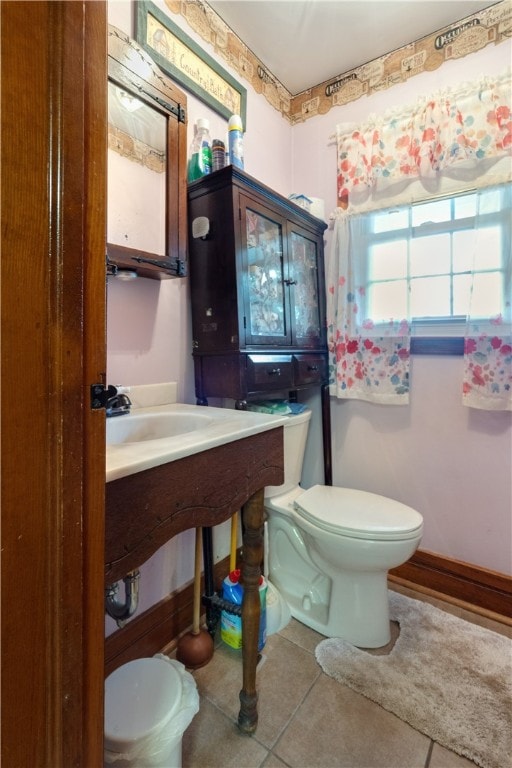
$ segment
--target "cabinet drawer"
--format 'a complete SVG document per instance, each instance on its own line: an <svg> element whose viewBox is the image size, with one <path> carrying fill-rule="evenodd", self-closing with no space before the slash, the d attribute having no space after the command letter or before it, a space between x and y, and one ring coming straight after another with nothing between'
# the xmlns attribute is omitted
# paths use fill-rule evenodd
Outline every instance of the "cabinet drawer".
<svg viewBox="0 0 512 768"><path fill-rule="evenodd" d="M294 381L296 386L303 386L309 384L319 384L326 380L327 374L327 362L325 357L318 355L312 355L307 354L303 355L293 355L294 371Z"/></svg>
<svg viewBox="0 0 512 768"><path fill-rule="evenodd" d="M253 391L278 390L291 387L293 383L293 364L291 355L249 355L247 361L247 379L248 391Z"/></svg>

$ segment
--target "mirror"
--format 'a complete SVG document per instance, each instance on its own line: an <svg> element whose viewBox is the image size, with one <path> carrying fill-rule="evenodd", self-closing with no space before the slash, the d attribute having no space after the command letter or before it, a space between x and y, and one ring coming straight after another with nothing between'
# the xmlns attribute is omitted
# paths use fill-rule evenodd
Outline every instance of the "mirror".
<svg viewBox="0 0 512 768"><path fill-rule="evenodd" d="M108 159L107 222L107 254L110 265L137 275L159 279L186 275L186 97L156 65L146 51L115 27L109 25L108 44Z"/></svg>

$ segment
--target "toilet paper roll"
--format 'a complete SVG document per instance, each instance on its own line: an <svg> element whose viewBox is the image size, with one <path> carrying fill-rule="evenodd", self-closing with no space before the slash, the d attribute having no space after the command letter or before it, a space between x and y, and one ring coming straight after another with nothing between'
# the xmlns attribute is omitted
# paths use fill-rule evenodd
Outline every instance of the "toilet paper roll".
<svg viewBox="0 0 512 768"><path fill-rule="evenodd" d="M309 212L316 217L325 221L325 202L323 199L309 196L311 203L309 207Z"/></svg>

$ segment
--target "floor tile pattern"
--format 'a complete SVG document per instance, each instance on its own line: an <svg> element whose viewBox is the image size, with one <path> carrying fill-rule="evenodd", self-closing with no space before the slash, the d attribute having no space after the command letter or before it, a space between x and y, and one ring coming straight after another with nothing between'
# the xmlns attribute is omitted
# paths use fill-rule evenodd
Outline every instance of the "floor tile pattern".
<svg viewBox="0 0 512 768"><path fill-rule="evenodd" d="M238 692L241 686L242 672L241 654L218 642L212 662L194 673L200 696L200 710L185 733L183 739L183 768L475 768L474 763L444 748L376 704L324 674L315 659L314 650L323 637L293 619L283 631L268 638L257 673L259 697L259 723L256 733L251 737L241 734L236 724L239 707ZM511 637L512 628L434 598L392 584L393 588L416 599L423 599L455 615ZM397 633L393 627L391 646Z"/></svg>

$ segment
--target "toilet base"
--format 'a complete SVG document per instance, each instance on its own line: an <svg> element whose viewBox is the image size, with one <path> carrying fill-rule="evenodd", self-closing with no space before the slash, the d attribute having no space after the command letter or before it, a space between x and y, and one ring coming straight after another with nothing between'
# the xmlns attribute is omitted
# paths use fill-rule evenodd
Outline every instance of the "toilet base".
<svg viewBox="0 0 512 768"><path fill-rule="evenodd" d="M387 570L357 571L333 571L328 575L312 560L310 549L306 543L308 537L285 517L273 510L269 518L270 549L269 556L269 578L289 605L292 616L302 623L327 637L340 637L359 647L376 648L386 645L390 640L389 610L387 580Z"/></svg>
<svg viewBox="0 0 512 768"><path fill-rule="evenodd" d="M327 637L340 637L358 647L371 648L379 648L389 643L391 639L387 579L387 572L381 573L372 572L367 574L358 572L356 583L351 578L338 573L336 582L320 573L312 583L294 578L292 589L284 573L272 576L273 581L289 605L292 616L300 622Z"/></svg>

